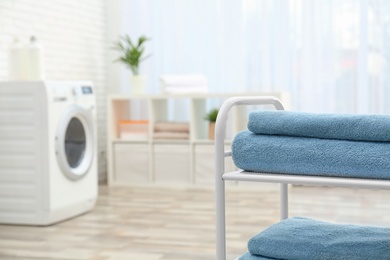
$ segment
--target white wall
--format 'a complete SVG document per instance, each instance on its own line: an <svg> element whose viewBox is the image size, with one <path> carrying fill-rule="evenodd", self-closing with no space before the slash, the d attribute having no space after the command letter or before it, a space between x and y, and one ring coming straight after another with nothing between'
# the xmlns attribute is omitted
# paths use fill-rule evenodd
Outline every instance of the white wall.
<svg viewBox="0 0 390 260"><path fill-rule="evenodd" d="M98 128L99 180L106 178L106 100L107 78L107 57L106 24L106 0L0 0L0 80L3 81L8 79L7 56L7 49L15 35L26 42L30 35L34 34L44 46L45 71L46 79L55 80L92 80L96 87L98 107Z"/></svg>
<svg viewBox="0 0 390 260"><path fill-rule="evenodd" d="M119 41L119 36L124 34L124 30L123 19L125 17L124 0L107 0L107 38L106 40L109 47L107 54L108 63L107 64L107 79L110 83L108 87L108 92L115 94L125 93L122 88L124 84L122 79L123 75L122 71L124 70L123 65L116 62L114 62L119 56L117 51L110 49L114 42Z"/></svg>

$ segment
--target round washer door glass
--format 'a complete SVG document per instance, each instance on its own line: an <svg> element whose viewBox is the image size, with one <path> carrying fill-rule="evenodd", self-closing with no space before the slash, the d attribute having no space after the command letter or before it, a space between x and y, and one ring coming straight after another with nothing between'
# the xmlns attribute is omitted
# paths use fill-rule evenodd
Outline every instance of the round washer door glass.
<svg viewBox="0 0 390 260"><path fill-rule="evenodd" d="M59 122L56 135L56 147L57 161L63 173L70 179L75 180L82 178L88 171L92 163L94 154L94 138L92 114L90 111L75 105L65 111Z"/></svg>
<svg viewBox="0 0 390 260"><path fill-rule="evenodd" d="M65 138L65 151L66 157L70 167L75 168L79 166L84 158L86 146L86 137L83 125L79 119L74 116L70 121L66 131Z"/></svg>

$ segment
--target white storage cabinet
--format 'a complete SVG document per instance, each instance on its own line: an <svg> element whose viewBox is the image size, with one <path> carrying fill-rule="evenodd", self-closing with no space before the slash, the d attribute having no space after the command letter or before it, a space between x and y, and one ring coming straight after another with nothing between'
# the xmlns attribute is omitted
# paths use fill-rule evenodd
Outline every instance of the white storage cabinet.
<svg viewBox="0 0 390 260"><path fill-rule="evenodd" d="M208 139L208 122L203 118L211 109L219 107L225 99L234 96L277 96L288 109L291 100L287 93L281 92L279 93L242 93L220 94L187 94L165 95L133 95L129 96L119 95L111 95L108 99L108 182L110 186L127 185L193 185L213 187L214 181L214 140ZM185 140L165 139L153 139L154 124L161 121L189 122L189 138ZM228 151L231 144L230 138L240 131L246 128L248 111L254 110L252 108L236 107L232 117L228 121L226 146ZM143 124L147 121L144 134L140 133L133 135L126 133L121 133L125 128L120 125L124 121L129 122L133 122ZM225 163L227 169L235 169L231 159ZM120 136L127 136L121 140Z"/></svg>

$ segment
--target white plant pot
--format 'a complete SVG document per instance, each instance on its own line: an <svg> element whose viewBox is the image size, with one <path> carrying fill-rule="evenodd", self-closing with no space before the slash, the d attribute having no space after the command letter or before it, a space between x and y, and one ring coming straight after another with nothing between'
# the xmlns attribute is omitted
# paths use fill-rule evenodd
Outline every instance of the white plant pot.
<svg viewBox="0 0 390 260"><path fill-rule="evenodd" d="M142 75L134 75L130 76L130 90L131 94L142 94L146 93L146 77Z"/></svg>

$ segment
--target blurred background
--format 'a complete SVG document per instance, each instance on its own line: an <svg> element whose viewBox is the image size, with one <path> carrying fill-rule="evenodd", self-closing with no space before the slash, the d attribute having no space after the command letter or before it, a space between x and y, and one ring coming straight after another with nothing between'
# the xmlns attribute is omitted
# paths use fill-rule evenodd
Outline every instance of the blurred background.
<svg viewBox="0 0 390 260"><path fill-rule="evenodd" d="M197 73L202 74L208 79L208 91L215 93L249 92L268 92L287 91L291 96L292 110L312 112L361 113L389 113L390 69L390 2L385 0L343 0L335 1L305 0L211 0L141 0L73 0L69 1L61 0L0 0L0 80L7 80L9 72L7 56L15 38L24 44L34 35L42 45L44 55L45 80L92 80L96 86L98 135L99 178L104 180L106 170L107 94L127 94L131 92L129 80L130 70L114 60L118 58L118 53L111 48L121 35L127 34L134 39L144 35L151 39L145 43L145 54L151 54L140 66L141 73L147 76L147 93L160 93L159 79L162 74L184 74Z"/></svg>

